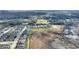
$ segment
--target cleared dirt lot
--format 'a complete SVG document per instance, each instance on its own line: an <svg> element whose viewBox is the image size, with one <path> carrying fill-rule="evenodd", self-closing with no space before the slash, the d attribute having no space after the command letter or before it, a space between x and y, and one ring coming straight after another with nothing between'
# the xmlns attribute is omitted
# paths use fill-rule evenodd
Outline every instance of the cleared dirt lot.
<svg viewBox="0 0 79 59"><path fill-rule="evenodd" d="M51 48L50 43L51 42L58 36L55 34L50 33L46 32L34 32L32 35L32 36L29 43L30 43L29 46L29 48L38 48L36 49L43 48Z"/></svg>
<svg viewBox="0 0 79 59"><path fill-rule="evenodd" d="M36 32L32 33L32 36L29 42L29 48L32 49L69 49L70 48L75 49L76 47L73 43L68 41L67 39L63 38L64 37L58 34L52 33L54 32L48 32L44 31L42 32Z"/></svg>

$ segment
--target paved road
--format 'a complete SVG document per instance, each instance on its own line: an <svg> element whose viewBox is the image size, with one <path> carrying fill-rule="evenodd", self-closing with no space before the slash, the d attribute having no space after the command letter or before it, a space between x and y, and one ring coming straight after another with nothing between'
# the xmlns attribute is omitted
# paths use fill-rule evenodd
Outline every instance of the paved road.
<svg viewBox="0 0 79 59"><path fill-rule="evenodd" d="M19 34L15 39L15 40L11 46L10 48L13 49L15 48L18 42L20 37L25 30L26 30L26 25Z"/></svg>
<svg viewBox="0 0 79 59"><path fill-rule="evenodd" d="M0 37L5 34L9 32L9 31L13 29L13 27L10 28L2 33L1 35L0 33Z"/></svg>
<svg viewBox="0 0 79 59"><path fill-rule="evenodd" d="M5 42L0 42L0 44L10 44L14 42L12 41L9 41Z"/></svg>

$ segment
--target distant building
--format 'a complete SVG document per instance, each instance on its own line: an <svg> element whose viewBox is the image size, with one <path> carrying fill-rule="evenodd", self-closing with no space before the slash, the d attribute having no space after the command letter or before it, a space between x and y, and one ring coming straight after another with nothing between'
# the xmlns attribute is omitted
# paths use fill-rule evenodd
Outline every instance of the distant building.
<svg viewBox="0 0 79 59"><path fill-rule="evenodd" d="M49 24L48 20L42 19L38 19L36 22L36 24Z"/></svg>

